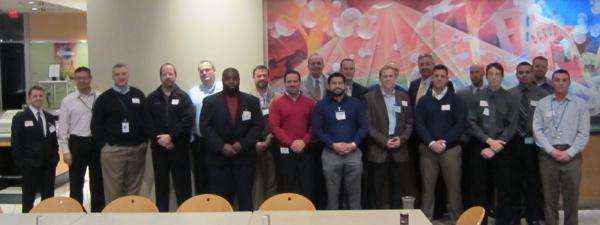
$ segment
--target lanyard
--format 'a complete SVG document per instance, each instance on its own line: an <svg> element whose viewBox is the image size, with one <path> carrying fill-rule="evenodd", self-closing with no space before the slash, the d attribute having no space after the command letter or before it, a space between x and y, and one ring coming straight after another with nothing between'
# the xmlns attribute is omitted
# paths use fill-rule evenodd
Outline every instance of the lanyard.
<svg viewBox="0 0 600 225"><path fill-rule="evenodd" d="M88 109L91 111L93 110L93 106L95 101L96 96L94 94L93 98L92 105L91 107L87 105L83 99L82 100L81 96L78 96L78 98L83 105Z"/></svg>
<svg viewBox="0 0 600 225"><path fill-rule="evenodd" d="M559 119L558 124L556 121L554 109L553 104L554 100L551 101L551 105L552 115L553 125L556 131L557 131L560 126L561 123L564 117L565 112L569 102L567 101L563 108L562 112L560 116L560 121ZM557 111L558 113L558 108Z"/></svg>
<svg viewBox="0 0 600 225"><path fill-rule="evenodd" d="M127 105L123 101L121 97L120 95L119 97L119 93L117 93L117 97L121 106L123 110L123 119L126 123L127 121ZM127 96L126 94L125 96Z"/></svg>

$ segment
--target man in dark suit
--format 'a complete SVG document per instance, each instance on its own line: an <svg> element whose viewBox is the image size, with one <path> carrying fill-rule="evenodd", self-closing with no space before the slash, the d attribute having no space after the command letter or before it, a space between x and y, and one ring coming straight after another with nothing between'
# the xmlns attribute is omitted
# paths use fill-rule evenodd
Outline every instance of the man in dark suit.
<svg viewBox="0 0 600 225"><path fill-rule="evenodd" d="M346 94L353 97L357 98L362 102L364 103L364 96L369 90L364 86L358 83L353 81L353 80L355 73L355 64L353 60L349 58L344 58L340 63L340 73L341 73L345 76L346 80Z"/></svg>
<svg viewBox="0 0 600 225"><path fill-rule="evenodd" d="M22 176L22 213L28 213L32 208L38 188L41 194L42 200L54 196L55 172L59 157L58 154L58 146L56 132L56 125L57 117L43 110L45 95L44 89L39 86L33 86L28 90L29 100L29 104L23 111L18 113L13 117L11 131L11 136L12 154L16 167L20 169Z"/></svg>
<svg viewBox="0 0 600 225"><path fill-rule="evenodd" d="M412 132L413 120L412 107L410 107L409 97L406 93L394 89L395 82L399 74L398 69L390 65L386 65L379 71L380 89L372 91L365 95L365 103L367 107L367 111L370 142L368 154L368 172L370 195L370 204L372 208L380 209L384 207L384 189L385 177L389 177L390 191L390 208L401 208L401 196L416 196L416 187L417 181L415 177L415 171L413 163L409 156L408 145L408 140Z"/></svg>
<svg viewBox="0 0 600 225"><path fill-rule="evenodd" d="M207 97L203 101L203 107L201 113L200 125L201 133L205 136L208 143L205 161L208 167L208 188L209 192L222 196L232 202L237 195L239 210L248 211L253 210L252 201L252 189L254 177L256 155L255 148L256 142L263 128L264 122L258 98L239 91L240 78L238 70L234 68L228 68L223 71L223 91Z"/></svg>

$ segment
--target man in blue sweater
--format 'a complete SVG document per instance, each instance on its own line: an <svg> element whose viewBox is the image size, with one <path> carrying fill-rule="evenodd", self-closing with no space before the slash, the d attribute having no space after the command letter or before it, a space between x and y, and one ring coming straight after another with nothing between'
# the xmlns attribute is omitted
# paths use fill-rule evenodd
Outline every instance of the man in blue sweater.
<svg viewBox="0 0 600 225"><path fill-rule="evenodd" d="M419 147L420 157L420 166L422 185L422 209L426 216L431 220L433 216L433 212L435 199L435 189L440 169L446 185L450 216L453 221L457 220L462 211L461 184L461 162L462 150L459 144L459 138L466 129L467 115L467 109L465 104L462 99L447 87L449 80L447 67L443 65L436 65L433 70L432 81L432 91L421 98L418 103L416 108L415 119L416 130L421 140Z"/></svg>
<svg viewBox="0 0 600 225"><path fill-rule="evenodd" d="M340 73L332 73L328 78L328 85L330 94L316 104L312 118L312 128L315 136L325 145L321 155L324 176L327 189L328 203L327 209L339 209L339 196L342 178L342 176L345 183L349 209L360 209L361 191L362 159L362 151L358 147L367 133L368 128L366 112L362 104L358 99L345 94L345 77Z"/></svg>

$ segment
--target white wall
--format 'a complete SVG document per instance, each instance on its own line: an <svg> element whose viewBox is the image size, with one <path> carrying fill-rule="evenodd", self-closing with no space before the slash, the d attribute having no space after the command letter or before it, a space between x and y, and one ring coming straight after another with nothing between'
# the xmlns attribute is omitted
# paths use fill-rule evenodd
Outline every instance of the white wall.
<svg viewBox="0 0 600 225"><path fill-rule="evenodd" d="M199 83L197 68L198 62L204 59L212 60L217 68L217 79L220 80L222 71L228 67L235 67L241 72L241 89L247 91L252 87L251 70L264 61L263 27L263 0L145 0L141 1L103 0L101 1L88 1L87 21L89 44L89 60L94 78L94 87L100 90L104 90L112 85L111 72L112 65L119 63L127 64L131 74L130 85L140 88L147 94L159 85L158 70L160 65L165 62L171 62L176 66L178 73L178 83L181 88L186 90Z"/></svg>

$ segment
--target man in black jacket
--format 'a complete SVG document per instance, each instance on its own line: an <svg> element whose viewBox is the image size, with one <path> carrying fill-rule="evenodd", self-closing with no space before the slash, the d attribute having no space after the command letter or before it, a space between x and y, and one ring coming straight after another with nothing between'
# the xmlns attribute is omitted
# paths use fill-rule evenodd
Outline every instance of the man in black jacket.
<svg viewBox="0 0 600 225"><path fill-rule="evenodd" d="M259 100L255 97L239 91L239 72L234 68L228 68L223 71L223 91L207 97L203 101L203 106L200 118L200 129L208 143L206 155L206 162L208 169L208 188L209 192L222 196L232 202L237 195L239 211L252 211L252 188L254 176L256 155L255 148L256 142L264 126L263 117L260 107Z"/></svg>
<svg viewBox="0 0 600 225"><path fill-rule="evenodd" d="M45 95L44 89L38 86L33 86L28 90L29 100L29 104L23 111L18 113L13 117L11 131L12 156L17 168L19 168L22 174L22 212L27 213L32 209L35 198L35 194L39 188L41 194L42 200L54 196L55 173L58 160L58 146L56 134L56 125L57 117L43 110Z"/></svg>
<svg viewBox="0 0 600 225"><path fill-rule="evenodd" d="M173 178L175 192L178 206L180 205L191 196L191 178L189 160L189 139L190 131L193 125L194 115L195 112L191 100L188 95L175 84L177 73L175 67L170 63L166 63L160 66L160 74L161 86L148 95L145 105L145 122L147 132L151 141L152 155L155 182L156 204L161 212L167 212L169 208L169 173Z"/></svg>
<svg viewBox="0 0 600 225"><path fill-rule="evenodd" d="M147 145L147 137L144 131L143 110L143 105L145 101L145 94L140 90L128 85L129 74L127 66L123 64L116 64L112 69L112 77L115 85L101 94L96 101L93 108L91 127L92 135L95 142L101 150L101 164L106 204L121 196L138 194L141 186L145 161L145 156Z"/></svg>

